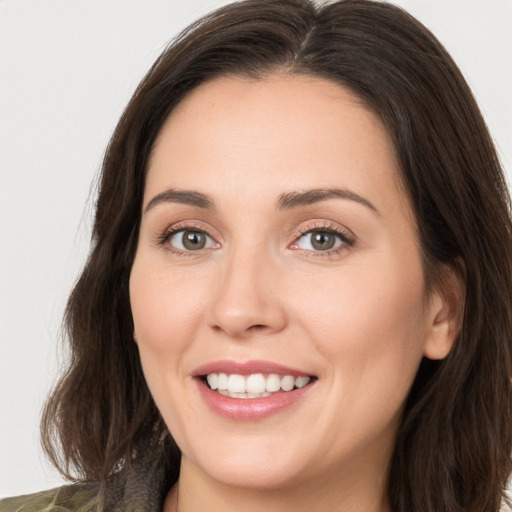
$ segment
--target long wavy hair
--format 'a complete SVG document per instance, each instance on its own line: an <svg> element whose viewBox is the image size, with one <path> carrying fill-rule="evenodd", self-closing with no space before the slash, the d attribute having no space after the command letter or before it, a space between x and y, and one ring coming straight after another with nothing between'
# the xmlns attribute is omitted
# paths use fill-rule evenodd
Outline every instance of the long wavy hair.
<svg viewBox="0 0 512 512"><path fill-rule="evenodd" d="M464 273L466 296L462 330L450 354L442 361L423 360L408 398L397 435L388 478L388 497L394 512L491 512L499 509L511 466L512 429L511 356L512 328L512 259L510 202L502 170L481 113L461 73L441 44L424 26L400 8L377 0L343 0L318 6L311 0L248 0L227 5L193 24L172 42L148 72L123 113L107 149L102 169L90 255L69 299L64 323L70 344L70 364L45 406L42 421L43 445L55 465L69 478L101 481L143 455L169 450L171 437L151 397L142 372L137 346L133 341L133 323L129 304L128 283L137 243L147 165L155 139L168 115L189 91L208 80L227 75L262 78L273 72L315 76L332 81L352 90L381 119L393 142L403 185L412 205L417 223L427 286L433 286L442 276L437 269L448 264Z"/></svg>

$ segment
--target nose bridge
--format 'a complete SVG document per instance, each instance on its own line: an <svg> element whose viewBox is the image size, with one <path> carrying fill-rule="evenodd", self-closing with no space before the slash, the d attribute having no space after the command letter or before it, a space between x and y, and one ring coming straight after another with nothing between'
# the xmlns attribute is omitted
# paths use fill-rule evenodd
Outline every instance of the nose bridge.
<svg viewBox="0 0 512 512"><path fill-rule="evenodd" d="M261 244L253 241L249 244L239 242L231 247L225 259L224 264L219 274L218 286L211 304L210 323L213 328L223 331L233 337L245 337L254 331L276 332L282 329L286 322L286 316L281 303L273 285L278 272L277 263L268 250L262 249Z"/></svg>

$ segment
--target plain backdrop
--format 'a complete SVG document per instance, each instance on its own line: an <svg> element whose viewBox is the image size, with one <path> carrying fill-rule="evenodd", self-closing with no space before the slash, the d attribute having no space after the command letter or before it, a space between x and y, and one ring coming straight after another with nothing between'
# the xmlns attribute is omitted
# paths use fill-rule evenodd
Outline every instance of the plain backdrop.
<svg viewBox="0 0 512 512"><path fill-rule="evenodd" d="M168 41L193 20L226 2L213 0L0 0L0 286L0 496L31 492L60 484L62 480L46 463L39 447L38 421L43 400L55 379L58 366L65 353L59 339L59 328L66 298L87 254L94 200L94 182L106 144L119 116L138 82ZM479 102L509 177L512 166L512 0L396 0L432 30L445 45L462 69Z"/></svg>

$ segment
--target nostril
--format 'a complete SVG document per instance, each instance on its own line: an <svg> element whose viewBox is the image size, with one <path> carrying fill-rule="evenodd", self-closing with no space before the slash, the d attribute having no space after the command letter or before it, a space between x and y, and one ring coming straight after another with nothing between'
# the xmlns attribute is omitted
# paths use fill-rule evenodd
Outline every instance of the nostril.
<svg viewBox="0 0 512 512"><path fill-rule="evenodd" d="M257 324L250 327L249 330L256 331L264 330L264 329L268 327L262 324Z"/></svg>

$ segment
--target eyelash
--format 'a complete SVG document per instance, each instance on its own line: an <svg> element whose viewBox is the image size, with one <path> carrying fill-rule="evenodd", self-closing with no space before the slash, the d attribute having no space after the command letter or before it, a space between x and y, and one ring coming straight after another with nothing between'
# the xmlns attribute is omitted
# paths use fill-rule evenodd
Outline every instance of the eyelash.
<svg viewBox="0 0 512 512"><path fill-rule="evenodd" d="M203 250L191 251L181 250L167 243L172 239L172 237L178 233L188 231L196 231L204 234L216 243L215 238L208 234L207 228L206 230L204 226L186 223L188 224L180 224L174 225L166 229L162 234L157 237L157 245L164 246L168 251L181 256L195 256Z"/></svg>
<svg viewBox="0 0 512 512"><path fill-rule="evenodd" d="M298 243L301 238L308 234L316 232L329 234L333 234L341 241L341 245L333 249L322 251L309 250L296 247L292 250L297 250L308 255L323 257L335 255L354 246L355 240L355 236L346 230L337 225L326 222L322 222L317 224L304 226L300 227L294 235L294 241L288 246L291 247ZM184 251L167 243L178 233L188 231L196 231L204 234L213 241L218 244L213 236L210 235L205 227L193 224L179 224L170 227L157 237L157 245L162 246L168 246L165 248L176 255L192 256L196 255L205 249Z"/></svg>
<svg viewBox="0 0 512 512"><path fill-rule="evenodd" d="M308 234L317 232L320 233L333 234L341 241L341 245L333 249L322 251L309 250L298 248L298 247L294 249L316 257L325 257L334 256L354 246L355 242L355 236L351 233L337 225L324 221L320 223L312 225L303 226L298 230L298 234L294 236L294 241L291 245L297 244L302 237Z"/></svg>

